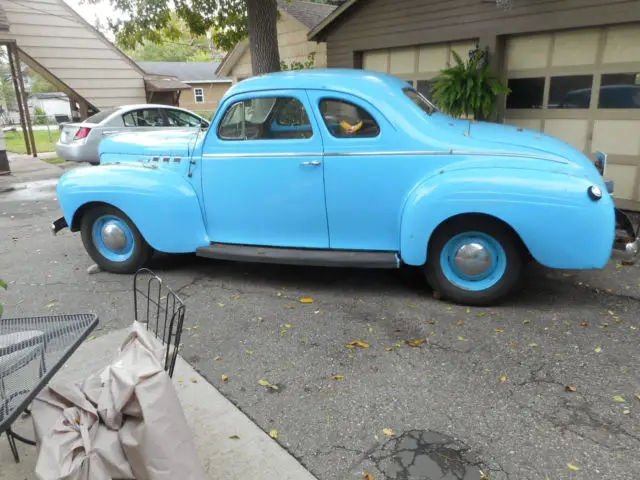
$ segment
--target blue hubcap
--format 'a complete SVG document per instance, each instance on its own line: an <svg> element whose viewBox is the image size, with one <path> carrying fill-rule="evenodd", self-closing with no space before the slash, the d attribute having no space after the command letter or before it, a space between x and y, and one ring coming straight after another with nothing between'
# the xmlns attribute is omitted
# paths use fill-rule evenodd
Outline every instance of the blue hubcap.
<svg viewBox="0 0 640 480"><path fill-rule="evenodd" d="M491 236L481 232L466 232L455 236L446 243L441 253L440 263L444 276L454 285L462 289L472 291L482 291L492 287L498 283L506 271L507 261L505 250L499 242Z"/></svg>
<svg viewBox="0 0 640 480"><path fill-rule="evenodd" d="M135 244L133 233L125 221L114 215L104 215L95 220L93 225L92 232L93 243L100 254L109 261L116 262L123 262L129 259L132 255L134 250Z"/></svg>

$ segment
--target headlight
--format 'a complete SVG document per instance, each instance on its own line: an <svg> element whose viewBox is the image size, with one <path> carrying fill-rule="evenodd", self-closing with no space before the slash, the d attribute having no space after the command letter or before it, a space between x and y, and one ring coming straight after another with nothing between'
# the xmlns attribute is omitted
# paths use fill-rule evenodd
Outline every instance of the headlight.
<svg viewBox="0 0 640 480"><path fill-rule="evenodd" d="M589 196L592 200L597 201L601 199L603 194L601 189L600 188L600 187L593 185L595 186L590 186L587 191Z"/></svg>

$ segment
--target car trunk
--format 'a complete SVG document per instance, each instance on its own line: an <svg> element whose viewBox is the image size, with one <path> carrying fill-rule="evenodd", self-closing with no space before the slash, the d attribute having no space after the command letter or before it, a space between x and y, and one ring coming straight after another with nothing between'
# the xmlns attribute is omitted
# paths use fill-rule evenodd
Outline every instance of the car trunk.
<svg viewBox="0 0 640 480"><path fill-rule="evenodd" d="M73 123L69 124L65 124L61 125L60 144L70 144L75 141L80 140L87 137L90 132L94 129L99 127L99 124L91 123Z"/></svg>

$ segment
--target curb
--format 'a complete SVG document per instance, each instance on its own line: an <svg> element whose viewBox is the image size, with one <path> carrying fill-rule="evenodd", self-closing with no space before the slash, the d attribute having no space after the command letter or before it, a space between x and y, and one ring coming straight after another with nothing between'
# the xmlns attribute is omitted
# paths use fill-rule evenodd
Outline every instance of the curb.
<svg viewBox="0 0 640 480"><path fill-rule="evenodd" d="M0 187L0 194L9 192L15 190L15 187L13 186L9 186L7 187Z"/></svg>

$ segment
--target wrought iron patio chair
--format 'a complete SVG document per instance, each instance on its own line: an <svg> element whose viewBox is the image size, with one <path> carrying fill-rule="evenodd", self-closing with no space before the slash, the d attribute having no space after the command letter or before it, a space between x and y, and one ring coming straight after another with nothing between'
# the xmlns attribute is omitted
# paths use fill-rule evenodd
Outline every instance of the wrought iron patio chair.
<svg viewBox="0 0 640 480"><path fill-rule="evenodd" d="M178 356L186 308L184 303L172 289L163 283L162 279L150 270L143 267L134 276L133 284L134 302L134 319L146 325L147 330L151 330L166 347L165 361L164 368L172 378Z"/></svg>

